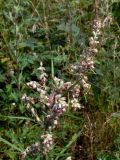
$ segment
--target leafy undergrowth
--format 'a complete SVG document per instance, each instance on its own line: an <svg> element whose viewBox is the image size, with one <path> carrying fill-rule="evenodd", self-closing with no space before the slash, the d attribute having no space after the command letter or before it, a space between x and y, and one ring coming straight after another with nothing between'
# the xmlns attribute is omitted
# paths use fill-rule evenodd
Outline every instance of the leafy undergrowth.
<svg viewBox="0 0 120 160"><path fill-rule="evenodd" d="M120 21L119 17L120 13L120 4L119 0L95 0L94 2L91 0L30 0L0 0L0 55L0 160L18 160L26 150L26 160L116 160L120 160L120 68ZM26 148L37 142L41 142L42 146L40 145L38 150L29 154ZM46 143L44 140L46 134L52 134L54 140ZM101 21L101 29L98 23L97 18ZM31 113L33 107L37 113ZM38 69L45 72L39 74ZM56 103L59 107L56 113ZM91 56L90 49L94 52ZM36 114L39 118L36 122ZM45 151L42 151L47 148L49 152ZM24 102L22 98L25 93ZM100 29L100 33L95 30ZM60 102L62 102L62 107L60 107ZM96 21L96 26L93 25ZM90 40L91 36L94 39ZM38 67L43 67L42 69Z"/></svg>

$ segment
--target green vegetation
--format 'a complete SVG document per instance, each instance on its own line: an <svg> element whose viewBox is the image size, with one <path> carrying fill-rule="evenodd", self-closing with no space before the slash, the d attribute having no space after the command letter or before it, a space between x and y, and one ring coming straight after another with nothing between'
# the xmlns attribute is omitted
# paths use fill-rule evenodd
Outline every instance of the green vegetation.
<svg viewBox="0 0 120 160"><path fill-rule="evenodd" d="M24 160L22 159L31 160L120 160L120 17L120 0L27 0L0 0L0 160ZM26 153L25 158L23 155Z"/></svg>

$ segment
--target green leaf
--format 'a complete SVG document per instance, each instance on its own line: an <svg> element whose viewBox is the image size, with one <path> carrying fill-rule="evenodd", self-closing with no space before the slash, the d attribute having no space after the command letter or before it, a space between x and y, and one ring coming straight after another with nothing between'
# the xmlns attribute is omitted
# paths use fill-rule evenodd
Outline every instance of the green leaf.
<svg viewBox="0 0 120 160"><path fill-rule="evenodd" d="M16 145L11 143L5 139L1 137L0 136L0 141L6 144L12 148L20 152L24 151L22 150L16 146Z"/></svg>
<svg viewBox="0 0 120 160"><path fill-rule="evenodd" d="M14 151L8 150L7 149L6 153L9 157L11 160L15 160L16 156L16 153L12 152Z"/></svg>
<svg viewBox="0 0 120 160"><path fill-rule="evenodd" d="M27 120L33 121L33 119L26 117L13 116L8 116L0 115L0 118L3 118L14 119Z"/></svg>
<svg viewBox="0 0 120 160"><path fill-rule="evenodd" d="M78 131L80 132L74 134L72 137L71 141L69 141L69 142L61 151L58 155L55 160L58 160L69 147L76 141L81 134L82 131Z"/></svg>
<svg viewBox="0 0 120 160"><path fill-rule="evenodd" d="M113 113L112 116L113 117L120 118L120 112L115 112L117 113Z"/></svg>
<svg viewBox="0 0 120 160"><path fill-rule="evenodd" d="M52 59L51 61L51 74L53 78L54 76L54 63Z"/></svg>

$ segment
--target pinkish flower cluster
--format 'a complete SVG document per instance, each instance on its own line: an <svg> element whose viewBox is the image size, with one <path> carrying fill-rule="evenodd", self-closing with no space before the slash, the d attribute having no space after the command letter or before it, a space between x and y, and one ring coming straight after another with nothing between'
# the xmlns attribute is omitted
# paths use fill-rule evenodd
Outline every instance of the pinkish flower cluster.
<svg viewBox="0 0 120 160"><path fill-rule="evenodd" d="M44 86L46 85L48 75L47 75L45 71L46 71L44 67L43 68L43 63L41 61L40 66L37 70L40 72L39 78L38 76L39 82L42 86Z"/></svg>
<svg viewBox="0 0 120 160"><path fill-rule="evenodd" d="M28 154L35 154L36 152L40 152L40 142L36 142L36 143L29 146L24 150L20 156L19 160L20 158L20 160L24 160Z"/></svg>
<svg viewBox="0 0 120 160"><path fill-rule="evenodd" d="M42 144L41 142L42 148L42 152L43 154L47 154L52 148L53 142L53 138L52 134L46 133L48 134L41 135Z"/></svg>
<svg viewBox="0 0 120 160"><path fill-rule="evenodd" d="M45 124L45 128L49 128L50 129L55 128L55 127L58 123L59 118L66 110L68 106L68 103L66 102L66 98L61 96L62 95L59 94L55 95L54 100L54 104L53 104L51 109L49 113L47 115L44 122Z"/></svg>
<svg viewBox="0 0 120 160"><path fill-rule="evenodd" d="M24 160L28 154L32 154L33 155L38 152L43 154L47 154L52 148L53 142L53 138L52 134L46 133L48 134L45 134L41 135L41 143L40 141L33 144L29 146L24 150L20 156L20 160Z"/></svg>
<svg viewBox="0 0 120 160"><path fill-rule="evenodd" d="M21 99L22 99L22 101L26 103L26 109L30 112L32 113L32 117L34 118L37 123L40 123L40 119L37 113L37 111L31 106L35 104L35 101L33 97L30 97L25 94L24 94Z"/></svg>

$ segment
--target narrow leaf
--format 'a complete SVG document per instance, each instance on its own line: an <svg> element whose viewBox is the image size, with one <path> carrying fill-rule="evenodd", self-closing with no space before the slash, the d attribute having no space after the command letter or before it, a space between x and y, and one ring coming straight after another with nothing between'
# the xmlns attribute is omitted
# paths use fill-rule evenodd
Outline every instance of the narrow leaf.
<svg viewBox="0 0 120 160"><path fill-rule="evenodd" d="M73 135L71 140L65 147L58 155L55 160L58 160L64 153L72 144L76 141L81 134L82 131L79 131L76 135L76 133Z"/></svg>
<svg viewBox="0 0 120 160"><path fill-rule="evenodd" d="M20 152L22 152L22 150L16 146L16 145L11 143L5 139L1 137L0 136L0 141L6 144L12 148Z"/></svg>

